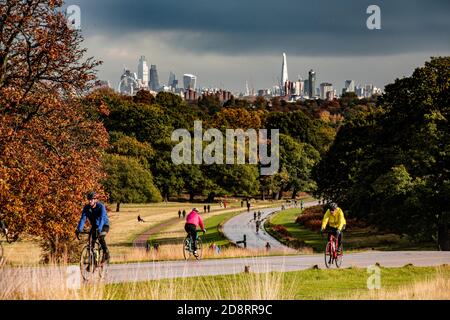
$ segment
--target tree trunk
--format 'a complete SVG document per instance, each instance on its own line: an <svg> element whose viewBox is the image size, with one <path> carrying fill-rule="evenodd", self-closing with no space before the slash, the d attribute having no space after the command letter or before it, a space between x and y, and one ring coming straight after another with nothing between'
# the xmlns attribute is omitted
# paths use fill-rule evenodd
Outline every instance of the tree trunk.
<svg viewBox="0 0 450 320"><path fill-rule="evenodd" d="M116 212L119 212L120 210L120 202L118 202L116 206Z"/></svg>
<svg viewBox="0 0 450 320"><path fill-rule="evenodd" d="M265 191L266 190L262 189L261 194L261 200L264 201L265 199Z"/></svg>
<svg viewBox="0 0 450 320"><path fill-rule="evenodd" d="M444 221L438 225L438 245L440 250L443 251L450 251L450 250L449 227L448 222Z"/></svg>
<svg viewBox="0 0 450 320"><path fill-rule="evenodd" d="M296 193L297 195L298 191L295 187L293 190L292 197L292 199L295 199L296 197Z"/></svg>
<svg viewBox="0 0 450 320"><path fill-rule="evenodd" d="M192 192L190 192L189 195L189 202L193 202L194 200L195 194Z"/></svg>
<svg viewBox="0 0 450 320"><path fill-rule="evenodd" d="M207 198L207 202L211 203L215 201L214 200L215 196L216 196L214 192L213 192L209 193L209 194Z"/></svg>

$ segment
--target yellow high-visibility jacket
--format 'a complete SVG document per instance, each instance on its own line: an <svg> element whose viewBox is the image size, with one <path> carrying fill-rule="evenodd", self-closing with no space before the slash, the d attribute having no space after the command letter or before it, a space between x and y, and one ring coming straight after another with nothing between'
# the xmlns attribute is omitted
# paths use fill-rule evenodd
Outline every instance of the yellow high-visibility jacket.
<svg viewBox="0 0 450 320"><path fill-rule="evenodd" d="M337 213L333 216L328 208L326 212L323 219L322 224L322 229L326 230L325 229L327 224L331 227L336 228L341 231L346 222L342 209L338 208L337 209Z"/></svg>

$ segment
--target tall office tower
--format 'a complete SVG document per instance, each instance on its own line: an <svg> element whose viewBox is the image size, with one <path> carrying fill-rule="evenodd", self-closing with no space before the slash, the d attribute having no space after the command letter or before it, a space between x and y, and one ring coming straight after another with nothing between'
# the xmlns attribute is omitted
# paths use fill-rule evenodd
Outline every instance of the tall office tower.
<svg viewBox="0 0 450 320"><path fill-rule="evenodd" d="M184 89L187 90L196 90L196 84L197 78L195 75L189 74L184 74L183 77Z"/></svg>
<svg viewBox="0 0 450 320"><path fill-rule="evenodd" d="M124 69L123 73L120 80L118 88L118 91L123 94L132 95L139 89L139 86L137 76L135 73L130 72L130 70Z"/></svg>
<svg viewBox="0 0 450 320"><path fill-rule="evenodd" d="M305 79L304 82L304 90L303 92L305 96L309 96L309 79Z"/></svg>
<svg viewBox="0 0 450 320"><path fill-rule="evenodd" d="M170 72L169 77L168 83L168 87L174 88L175 89L174 83L176 79L176 77L174 73L172 72Z"/></svg>
<svg viewBox="0 0 450 320"><path fill-rule="evenodd" d="M308 94L310 99L312 99L316 95L315 90L316 92L316 72L311 69L309 72L309 94Z"/></svg>
<svg viewBox="0 0 450 320"><path fill-rule="evenodd" d="M354 80L346 80L345 83L345 92L355 92L355 84Z"/></svg>
<svg viewBox="0 0 450 320"><path fill-rule="evenodd" d="M295 82L295 87L294 94L299 96L302 95L303 95L304 89L304 81L300 78L299 80Z"/></svg>
<svg viewBox="0 0 450 320"><path fill-rule="evenodd" d="M147 87L148 86L149 78L149 71L147 62L145 56L141 56L139 61L138 68L138 74L137 76L139 80L141 80L142 83L144 87Z"/></svg>
<svg viewBox="0 0 450 320"><path fill-rule="evenodd" d="M288 77L287 62L286 55L284 52L283 55L282 69L281 76L281 81L280 88L284 88L285 86L286 81L288 81Z"/></svg>
<svg viewBox="0 0 450 320"><path fill-rule="evenodd" d="M326 100L327 98L327 93L329 92L333 92L333 98L334 96L334 92L333 85L330 83L321 83L320 86L320 97L322 100Z"/></svg>
<svg viewBox="0 0 450 320"><path fill-rule="evenodd" d="M248 83L246 80L246 85L245 92L244 96L250 96L250 92L248 84Z"/></svg>
<svg viewBox="0 0 450 320"><path fill-rule="evenodd" d="M160 87L159 82L157 70L156 65L151 65L150 72L150 86L151 90L156 91L158 91Z"/></svg>
<svg viewBox="0 0 450 320"><path fill-rule="evenodd" d="M373 95L374 91L374 85L372 84L366 84L364 87L364 97L369 98Z"/></svg>

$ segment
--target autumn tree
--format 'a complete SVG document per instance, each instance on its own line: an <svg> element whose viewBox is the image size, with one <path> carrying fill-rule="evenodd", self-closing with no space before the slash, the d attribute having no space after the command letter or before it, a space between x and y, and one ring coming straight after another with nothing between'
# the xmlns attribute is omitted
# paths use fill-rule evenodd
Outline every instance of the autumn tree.
<svg viewBox="0 0 450 320"><path fill-rule="evenodd" d="M69 259L77 246L73 235L86 192L93 189L102 192L99 182L104 176L99 158L102 151L107 145L107 134L102 124L85 109L78 99L91 86L95 76L95 68L100 64L91 58L85 58L86 50L81 47L83 39L79 31L70 28L61 9L63 1L55 0L1 0L0 13L0 218L5 220L14 239L22 235L39 236L44 252L44 260L60 261ZM97 110L101 113L108 110Z"/></svg>

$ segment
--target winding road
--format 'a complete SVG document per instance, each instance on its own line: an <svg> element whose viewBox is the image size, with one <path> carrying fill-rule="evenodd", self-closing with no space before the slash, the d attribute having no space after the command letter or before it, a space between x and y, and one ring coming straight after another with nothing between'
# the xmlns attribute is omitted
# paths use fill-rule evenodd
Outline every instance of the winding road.
<svg viewBox="0 0 450 320"><path fill-rule="evenodd" d="M281 208L269 208L265 209L256 209L236 216L227 221L222 227L222 230L225 236L230 240L235 243L243 240L244 235L246 234L247 248L252 249L256 249L265 248L266 244L269 243L272 249L281 249L287 252L296 252L295 250L283 245L265 231L263 226L265 221L273 214L281 210ZM254 219L254 212L261 211L261 226L258 233L256 233L256 222ZM317 200L312 202L306 202L304 205L305 208L317 205Z"/></svg>

